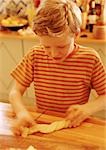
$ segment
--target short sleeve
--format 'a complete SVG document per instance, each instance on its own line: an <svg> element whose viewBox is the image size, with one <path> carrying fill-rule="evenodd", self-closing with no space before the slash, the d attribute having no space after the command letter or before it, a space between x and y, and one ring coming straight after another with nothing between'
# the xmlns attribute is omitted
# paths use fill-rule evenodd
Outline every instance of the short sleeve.
<svg viewBox="0 0 106 150"><path fill-rule="evenodd" d="M95 64L93 69L92 78L91 80L92 88L96 90L97 94L100 95L106 94L106 69L103 64L100 58L98 57L96 57Z"/></svg>
<svg viewBox="0 0 106 150"><path fill-rule="evenodd" d="M32 50L30 50L23 58L21 61L11 73L12 77L16 80L22 85L28 87L29 87L31 83L33 80L33 75L34 77L33 72L33 55L34 51Z"/></svg>

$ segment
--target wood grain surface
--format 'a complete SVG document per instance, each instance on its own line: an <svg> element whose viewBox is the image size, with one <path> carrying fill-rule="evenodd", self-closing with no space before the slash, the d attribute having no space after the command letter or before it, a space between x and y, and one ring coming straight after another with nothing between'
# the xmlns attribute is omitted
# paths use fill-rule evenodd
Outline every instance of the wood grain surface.
<svg viewBox="0 0 106 150"><path fill-rule="evenodd" d="M69 128L60 130L52 133L46 134L36 133L35 135L31 135L26 138L24 138L20 136L14 136L11 130L11 127L13 123L14 119L11 115L11 106L7 104L1 103L0 104L0 150L8 150L10 149L6 149L11 147L14 148L22 150L27 149L31 145L36 146L34 147L38 149L36 150L106 150L106 122L100 119L96 118L90 118L80 126L76 128ZM54 122L52 121L62 120L62 118L57 117L44 114L38 119L38 122L49 123ZM39 113L32 111L34 112L31 112L35 119L39 114ZM9 116L6 115L9 114Z"/></svg>

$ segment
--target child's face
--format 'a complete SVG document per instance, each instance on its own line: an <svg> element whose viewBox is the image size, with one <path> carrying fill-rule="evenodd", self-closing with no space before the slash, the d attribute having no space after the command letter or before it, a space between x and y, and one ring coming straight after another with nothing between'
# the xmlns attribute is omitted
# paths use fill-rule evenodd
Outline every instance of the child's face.
<svg viewBox="0 0 106 150"><path fill-rule="evenodd" d="M74 47L74 34L69 34L69 32L65 32L65 33L58 37L43 36L39 37L40 39L41 44L44 46L47 54L48 55L54 59L56 61L60 61L66 58L68 54L72 52Z"/></svg>

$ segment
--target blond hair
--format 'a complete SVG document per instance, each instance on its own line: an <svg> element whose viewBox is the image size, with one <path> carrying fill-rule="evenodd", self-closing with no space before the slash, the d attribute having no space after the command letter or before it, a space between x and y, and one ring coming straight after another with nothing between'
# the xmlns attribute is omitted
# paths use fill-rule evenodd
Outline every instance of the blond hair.
<svg viewBox="0 0 106 150"><path fill-rule="evenodd" d="M37 35L44 36L42 35L56 36L61 35L68 27L71 33L76 33L80 30L81 22L81 13L79 9L75 3L70 0L42 0L40 5L37 11L33 21L33 30Z"/></svg>

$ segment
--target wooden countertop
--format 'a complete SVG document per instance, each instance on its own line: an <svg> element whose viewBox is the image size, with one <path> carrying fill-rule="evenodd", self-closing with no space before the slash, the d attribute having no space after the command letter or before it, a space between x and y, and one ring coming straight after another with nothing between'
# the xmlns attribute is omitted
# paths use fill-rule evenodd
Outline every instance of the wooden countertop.
<svg viewBox="0 0 106 150"><path fill-rule="evenodd" d="M94 38L92 33L88 32L81 32L76 39L76 42L80 43L84 43L84 42L89 44L90 43L95 43L98 44L96 43L102 44L106 44L106 39L98 39ZM83 35L87 35L87 37L80 37Z"/></svg>
<svg viewBox="0 0 106 150"><path fill-rule="evenodd" d="M15 118L9 117L7 115L8 112L8 115L11 111L11 106L8 104L4 103L0 103L0 150L10 150L6 148L12 147L15 148L20 148L20 150L25 150L31 145L32 145L39 150L85 150L105 150L106 148L106 125L106 121L96 118L91 118L87 120L80 126L76 128L64 129L52 133L46 134L36 133L35 135L31 135L26 138L24 138L20 136L18 137L14 136L11 130L11 127L13 123L14 119ZM49 123L55 121L60 120L63 118L43 114L38 120L46 123ZM32 114L35 118L40 114L32 110ZM30 111L31 109L30 107L30 109L28 108Z"/></svg>
<svg viewBox="0 0 106 150"><path fill-rule="evenodd" d="M8 38L12 39L10 38L19 39L25 40L23 39L34 40L38 40L36 34L35 36L33 35L28 35L30 34L26 35L20 35L18 32L12 31L13 32L9 31L0 31L0 38Z"/></svg>
<svg viewBox="0 0 106 150"><path fill-rule="evenodd" d="M81 32L77 38L76 37L76 42L80 43L84 42L89 43L105 43L106 45L106 39L95 39L92 34L93 33L85 32ZM16 32L4 31L0 31L0 38L9 38L20 39L25 40L23 39L32 40L38 40L36 34L35 36L33 35L23 35L25 36L21 35L20 35ZM87 37L81 37L81 35L87 35Z"/></svg>

